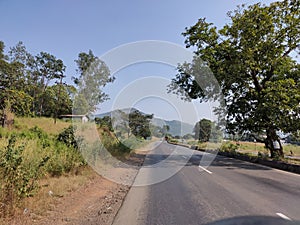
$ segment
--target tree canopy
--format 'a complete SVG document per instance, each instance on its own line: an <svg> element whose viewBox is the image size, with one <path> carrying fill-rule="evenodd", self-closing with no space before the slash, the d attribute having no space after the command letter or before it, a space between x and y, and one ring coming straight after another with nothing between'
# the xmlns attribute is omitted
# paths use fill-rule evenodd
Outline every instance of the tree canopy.
<svg viewBox="0 0 300 225"><path fill-rule="evenodd" d="M205 119L203 119L196 123L194 127L195 139L196 139L202 142L206 142L209 141L211 134L211 132L213 124L211 120Z"/></svg>
<svg viewBox="0 0 300 225"><path fill-rule="evenodd" d="M224 107L227 131L233 133L247 130L253 134L266 133L265 144L271 151L272 158L276 155L283 156L282 146L276 131L291 132L297 132L300 127L300 83L299 64L292 56L299 53L300 47L299 41L300 37L300 2L296 0L285 0L272 3L268 6L258 3L247 7L243 5L239 7L234 11L228 13L231 22L220 29L207 22L205 18L200 18L196 24L186 29L184 33L186 47L194 47L196 56L193 62L183 64L178 67L179 72L173 80L169 90L179 93L178 89L183 89L190 98L204 100L216 98L215 94L208 96L196 83L197 76L205 76L205 68L209 68L218 81L225 101ZM204 63L200 64L198 58L202 59ZM221 107L216 112L221 113ZM203 69L198 73L199 67Z"/></svg>
<svg viewBox="0 0 300 225"><path fill-rule="evenodd" d="M90 49L88 53L83 52L79 53L78 57L75 61L78 67L77 72L79 75L79 77L74 78L74 81L77 86L78 91L76 96L74 100L74 104L73 111L77 114L85 114L93 112L97 109L97 105L103 102L108 99L108 95L102 91L102 87L106 86L108 83L113 82L115 78L111 75L109 69L104 62L94 55Z"/></svg>
<svg viewBox="0 0 300 225"><path fill-rule="evenodd" d="M73 103L79 107L77 111L81 114L90 112L94 110L96 105L106 100L108 96L102 92L101 88L114 80L105 64L94 55L91 50L88 53L80 52L76 61L79 77L74 79L76 85L78 90L72 85L66 83L64 79L66 78L65 71L66 67L62 60L51 54L43 51L34 56L28 52L24 44L21 41L9 49L8 54L5 54L5 48L4 43L0 40L0 110L5 109L7 105L12 112L19 116L41 116L52 117L56 120L59 115L72 113ZM77 96L74 103L74 96Z"/></svg>
<svg viewBox="0 0 300 225"><path fill-rule="evenodd" d="M137 137L140 137L146 139L146 138L151 136L150 125L150 121L153 117L153 113L152 115L143 114L139 111L137 110L133 110L133 111L129 113L129 126L131 130L132 134L133 134Z"/></svg>

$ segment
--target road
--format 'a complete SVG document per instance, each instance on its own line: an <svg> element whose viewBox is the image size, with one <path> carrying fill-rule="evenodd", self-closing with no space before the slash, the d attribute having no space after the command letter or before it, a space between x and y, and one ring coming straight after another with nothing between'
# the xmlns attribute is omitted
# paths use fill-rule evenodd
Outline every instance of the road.
<svg viewBox="0 0 300 225"><path fill-rule="evenodd" d="M161 141L147 156L143 168L139 172L136 178L135 184L128 193L123 204L114 221L113 225L162 225L177 224L181 225L208 224L299 224L300 218L300 176L298 175L239 160L217 156L208 168L207 166L214 156L210 154L191 150L183 147L175 146ZM172 177L170 171L174 172Z"/></svg>

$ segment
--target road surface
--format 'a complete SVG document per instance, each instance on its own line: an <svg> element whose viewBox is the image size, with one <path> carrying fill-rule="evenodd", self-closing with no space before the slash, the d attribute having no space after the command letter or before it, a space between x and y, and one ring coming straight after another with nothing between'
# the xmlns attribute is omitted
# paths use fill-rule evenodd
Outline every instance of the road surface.
<svg viewBox="0 0 300 225"><path fill-rule="evenodd" d="M160 142L146 157L144 167L153 167L147 170L141 169L136 179L136 186L132 187L127 196L114 221L113 225L162 225L225 224L299 224L300 218L300 175L286 172L234 159L217 156L209 167L206 167L213 156L206 153L195 151L182 147L171 145L165 142ZM169 172L172 170L176 172L172 177ZM174 155L168 158L170 154Z"/></svg>

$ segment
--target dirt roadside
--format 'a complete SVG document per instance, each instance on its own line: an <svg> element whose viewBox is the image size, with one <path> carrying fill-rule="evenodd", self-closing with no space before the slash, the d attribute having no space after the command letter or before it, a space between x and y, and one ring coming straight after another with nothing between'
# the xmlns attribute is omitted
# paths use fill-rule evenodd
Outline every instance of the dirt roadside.
<svg viewBox="0 0 300 225"><path fill-rule="evenodd" d="M62 197L56 197L56 202L51 210L47 211L47 216L39 216L32 212L27 212L20 216L5 224L18 225L111 225L124 199L130 188L129 186L124 185L112 182L96 174L91 180L82 186ZM137 166L141 166L145 157L145 152L133 154L123 162L125 162Z"/></svg>

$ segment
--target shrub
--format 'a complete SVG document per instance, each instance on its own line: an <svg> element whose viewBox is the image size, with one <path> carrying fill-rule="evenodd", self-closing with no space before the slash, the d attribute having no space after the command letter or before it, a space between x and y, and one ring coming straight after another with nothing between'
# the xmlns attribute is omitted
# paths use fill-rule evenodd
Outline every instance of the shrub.
<svg viewBox="0 0 300 225"><path fill-rule="evenodd" d="M65 173L67 173L73 170L77 170L77 169L82 166L86 164L80 152L72 147L69 147L65 144L60 142L56 142L54 146L51 146L51 148L47 149L51 155L49 161L46 166L46 172L50 174L48 175L55 176L60 176Z"/></svg>
<svg viewBox="0 0 300 225"><path fill-rule="evenodd" d="M236 153L237 148L238 150L238 145L234 144L230 142L225 142L225 144L224 142L220 148L220 151L228 152L232 153Z"/></svg>
<svg viewBox="0 0 300 225"><path fill-rule="evenodd" d="M78 146L77 141L75 137L74 131L77 128L71 125L67 128L66 128L58 135L57 140L64 143L69 147L74 147L72 148L78 149Z"/></svg>
<svg viewBox="0 0 300 225"><path fill-rule="evenodd" d="M42 158L36 163L30 163L29 165L24 161L23 152L25 148L25 143L16 146L17 137L16 135L12 135L9 140L7 147L1 153L0 171L1 189L1 199L6 206L4 210L6 212L11 212L14 204L19 202L19 200L25 197L30 196L37 187L36 181L39 176L40 169L45 165L49 158L47 157Z"/></svg>

